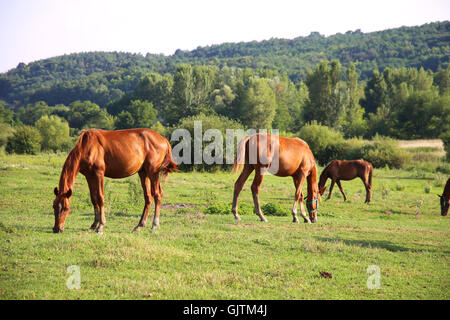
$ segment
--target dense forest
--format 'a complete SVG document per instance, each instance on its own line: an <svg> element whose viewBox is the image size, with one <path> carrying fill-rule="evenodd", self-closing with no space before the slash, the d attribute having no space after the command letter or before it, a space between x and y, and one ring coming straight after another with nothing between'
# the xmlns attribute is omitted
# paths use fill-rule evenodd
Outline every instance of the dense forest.
<svg viewBox="0 0 450 320"><path fill-rule="evenodd" d="M190 51L177 50L173 56L96 52L72 54L20 65L0 76L0 146L7 144L9 138L22 139L26 136L40 135L40 149L57 150L67 148L71 137L76 136L80 130L93 127L108 129L151 127L165 135L178 126L187 125L190 119L199 119L220 126L226 123L229 127L262 128L276 128L286 135L298 133L307 122L326 126L348 138L381 135L404 139L417 138L435 138L450 131L450 70L449 66L450 46L450 22L428 24L418 27L407 27L365 34L359 31L325 37L317 33L291 40L275 39L259 42L214 45Z"/></svg>

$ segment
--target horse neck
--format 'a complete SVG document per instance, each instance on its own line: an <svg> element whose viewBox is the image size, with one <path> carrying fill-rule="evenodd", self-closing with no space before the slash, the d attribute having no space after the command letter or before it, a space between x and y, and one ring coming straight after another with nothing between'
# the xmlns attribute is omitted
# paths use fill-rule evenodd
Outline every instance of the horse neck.
<svg viewBox="0 0 450 320"><path fill-rule="evenodd" d="M308 198L310 197L312 198L308 200L310 201L314 199L311 199L316 195L318 194L317 175L317 170L315 164L314 165L310 173L307 177L307 184Z"/></svg>
<svg viewBox="0 0 450 320"><path fill-rule="evenodd" d="M79 171L80 155L80 150L77 144L69 154L64 164L61 174L59 184L59 190L61 193L66 192L70 189L72 189L75 182L76 177Z"/></svg>
<svg viewBox="0 0 450 320"><path fill-rule="evenodd" d="M328 167L326 167L323 171L320 176L319 183L319 189L323 187L325 185L326 181L327 180L329 175L328 174Z"/></svg>

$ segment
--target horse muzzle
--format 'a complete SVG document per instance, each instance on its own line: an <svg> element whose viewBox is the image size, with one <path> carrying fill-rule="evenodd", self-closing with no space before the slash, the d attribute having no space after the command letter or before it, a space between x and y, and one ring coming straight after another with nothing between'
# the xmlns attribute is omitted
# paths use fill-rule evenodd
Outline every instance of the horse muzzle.
<svg viewBox="0 0 450 320"><path fill-rule="evenodd" d="M64 228L54 227L53 229L53 233L62 233L64 230Z"/></svg>

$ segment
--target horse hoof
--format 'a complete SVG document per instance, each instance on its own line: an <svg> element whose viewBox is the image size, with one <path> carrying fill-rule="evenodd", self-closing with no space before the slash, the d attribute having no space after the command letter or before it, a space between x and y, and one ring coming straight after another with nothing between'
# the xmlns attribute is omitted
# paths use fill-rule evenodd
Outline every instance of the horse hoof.
<svg viewBox="0 0 450 320"><path fill-rule="evenodd" d="M242 219L241 218L240 216L235 216L237 215L234 216L236 221L237 219L238 221Z"/></svg>
<svg viewBox="0 0 450 320"><path fill-rule="evenodd" d="M299 223L299 220L297 219L293 219L293 223Z"/></svg>
<svg viewBox="0 0 450 320"><path fill-rule="evenodd" d="M136 232L140 231L141 227L138 226L136 227L132 230L132 232Z"/></svg>

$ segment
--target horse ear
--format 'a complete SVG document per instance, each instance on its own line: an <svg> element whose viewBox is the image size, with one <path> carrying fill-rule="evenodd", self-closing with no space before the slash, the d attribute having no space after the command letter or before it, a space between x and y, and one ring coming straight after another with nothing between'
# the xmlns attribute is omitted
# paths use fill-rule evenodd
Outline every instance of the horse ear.
<svg viewBox="0 0 450 320"><path fill-rule="evenodd" d="M70 189L66 192L65 197L67 197L67 198L71 197L72 193L72 189Z"/></svg>
<svg viewBox="0 0 450 320"><path fill-rule="evenodd" d="M58 195L58 190L56 186L54 189L54 194L57 195Z"/></svg>
<svg viewBox="0 0 450 320"><path fill-rule="evenodd" d="M323 195L326 190L327 187L326 186L322 187L319 191L320 195Z"/></svg>
<svg viewBox="0 0 450 320"><path fill-rule="evenodd" d="M442 198L442 195L437 194L438 197L441 198Z"/></svg>

